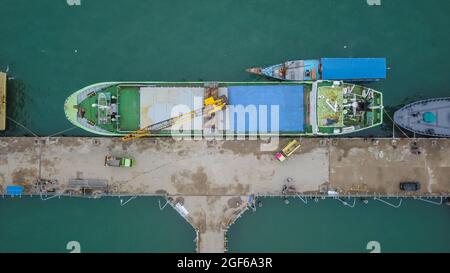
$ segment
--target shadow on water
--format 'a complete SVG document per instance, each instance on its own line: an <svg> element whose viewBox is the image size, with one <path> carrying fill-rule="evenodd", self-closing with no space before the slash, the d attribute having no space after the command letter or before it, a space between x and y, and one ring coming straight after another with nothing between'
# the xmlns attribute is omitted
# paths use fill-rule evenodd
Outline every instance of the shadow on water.
<svg viewBox="0 0 450 273"><path fill-rule="evenodd" d="M403 128L399 128L396 124L395 126L393 121L394 115L394 113L405 105L406 104L399 104L401 105L389 106L384 107L384 121L382 125L380 126L380 130L384 132L388 137L392 137L394 132L395 137L412 137L413 133Z"/></svg>

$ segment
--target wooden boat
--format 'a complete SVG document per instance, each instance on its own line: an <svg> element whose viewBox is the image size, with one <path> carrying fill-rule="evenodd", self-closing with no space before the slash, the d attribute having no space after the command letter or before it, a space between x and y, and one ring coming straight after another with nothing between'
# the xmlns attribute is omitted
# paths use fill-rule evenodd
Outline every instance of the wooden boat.
<svg viewBox="0 0 450 273"><path fill-rule="evenodd" d="M289 61L282 63L265 67L257 67L246 69L247 72L267 77L272 79L294 81L336 80L353 81L374 81L386 78L386 58L323 58L318 60L299 60Z"/></svg>

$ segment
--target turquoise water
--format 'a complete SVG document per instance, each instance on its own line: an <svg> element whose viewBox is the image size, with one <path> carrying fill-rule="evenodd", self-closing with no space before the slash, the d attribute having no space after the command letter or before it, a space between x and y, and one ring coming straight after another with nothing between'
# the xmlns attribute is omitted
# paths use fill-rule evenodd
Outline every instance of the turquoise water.
<svg viewBox="0 0 450 273"><path fill-rule="evenodd" d="M379 243L381 252L450 252L450 207L442 205L438 206L417 200L404 199L399 208L393 208L371 198L367 205L357 199L354 208L342 205L338 200L329 199L316 202L310 199L306 205L297 198L289 199L290 203L285 205L282 198L262 198L263 206L257 208L256 212L248 211L232 225L228 233L230 252L369 252L372 248L367 249L367 244L373 240ZM98 199L62 198L43 201L36 197L8 198L0 199L0 252L70 252L66 247L71 240L80 243L81 252L195 252L195 232L189 224L171 208L167 207L161 212L156 197L140 197L120 207L120 200L116 197ZM400 200L395 198L384 199L397 206ZM353 206L353 199L345 200ZM124 202L129 198L123 197Z"/></svg>
<svg viewBox="0 0 450 273"><path fill-rule="evenodd" d="M66 248L69 241L77 241L80 245L82 252L195 252L195 230L175 211L170 206L161 211L156 197L137 198L122 206L118 197L102 198L98 200L66 197L61 199L55 198L43 201L37 196L32 197L12 198L9 197L0 198L0 252L71 252ZM126 202L128 198L124 197L122 202ZM164 204L166 200L162 199L160 203Z"/></svg>
<svg viewBox="0 0 450 273"><path fill-rule="evenodd" d="M381 252L450 252L450 206L429 204L418 200L403 200L399 208L394 208L371 198L367 205L358 200L353 208L343 205L336 199L319 200L317 203L310 199L306 205L297 198L291 199L287 206L281 198L263 198L263 206L255 212L248 210L228 231L229 239L229 252L370 252L372 248L367 249L367 244L373 240L379 243ZM385 199L394 205L399 205L400 200L395 198ZM344 199L349 205L353 205L353 199ZM438 198L432 201L439 202Z"/></svg>

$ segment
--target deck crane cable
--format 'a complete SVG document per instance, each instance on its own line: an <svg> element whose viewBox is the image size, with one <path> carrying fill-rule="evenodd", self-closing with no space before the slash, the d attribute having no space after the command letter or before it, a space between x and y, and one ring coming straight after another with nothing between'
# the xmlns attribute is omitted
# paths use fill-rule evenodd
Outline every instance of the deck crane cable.
<svg viewBox="0 0 450 273"><path fill-rule="evenodd" d="M183 123L191 120L196 117L200 116L204 114L209 115L224 109L227 103L227 97L223 95L216 99L214 97L210 97L204 100L204 107L172 118L155 123L140 129L127 135L122 137L122 141L129 141L138 138L149 136L153 133L169 128L174 125Z"/></svg>
<svg viewBox="0 0 450 273"><path fill-rule="evenodd" d="M40 137L38 135L34 133L31 129L28 128L24 125L20 123L12 118L8 116L7 115L7 119L8 119L18 125L23 128L34 136L36 137ZM58 132L50 135L46 137L52 137L60 134L65 132L73 130L77 128L77 126L74 126L69 128Z"/></svg>

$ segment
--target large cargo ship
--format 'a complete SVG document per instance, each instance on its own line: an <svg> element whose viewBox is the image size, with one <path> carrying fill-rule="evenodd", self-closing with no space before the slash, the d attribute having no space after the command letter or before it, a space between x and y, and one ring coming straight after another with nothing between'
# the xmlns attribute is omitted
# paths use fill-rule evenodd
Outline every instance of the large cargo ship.
<svg viewBox="0 0 450 273"><path fill-rule="evenodd" d="M354 132L380 125L383 120L383 98L380 92L362 86L336 81L319 81L315 82L289 82L283 83L267 82L107 82L90 85L72 94L65 102L65 113L70 122L91 133L108 136L124 136L143 129L150 131L148 135L157 136L176 135L251 135L268 136L272 135L291 136L336 135ZM219 98L225 98L226 108L211 115L202 114L198 109L203 109L207 103ZM178 116L185 115L192 112L192 119L170 127L159 126Z"/></svg>
<svg viewBox="0 0 450 273"><path fill-rule="evenodd" d="M283 63L272 65L265 67L256 67L247 69L248 72L273 79L291 81L304 81L327 80L360 81L374 81L386 78L386 58L322 58L320 59L287 61Z"/></svg>
<svg viewBox="0 0 450 273"><path fill-rule="evenodd" d="M394 113L394 120L396 124L408 130L419 134L437 137L450 137L450 97L446 97L442 98L439 98L423 100L406 105Z"/></svg>

